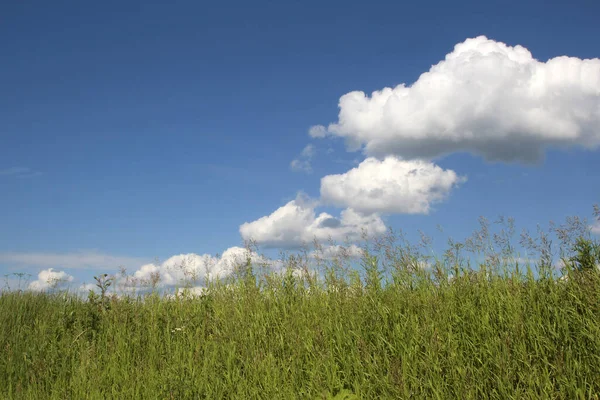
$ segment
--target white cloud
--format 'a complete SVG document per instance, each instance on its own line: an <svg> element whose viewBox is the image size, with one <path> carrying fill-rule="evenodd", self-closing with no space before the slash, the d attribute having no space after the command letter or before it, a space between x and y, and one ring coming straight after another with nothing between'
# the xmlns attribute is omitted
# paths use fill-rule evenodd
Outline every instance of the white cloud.
<svg viewBox="0 0 600 400"><path fill-rule="evenodd" d="M143 284L151 281L154 276L160 277L160 286L170 286L192 281L202 280L207 278L212 279L223 278L234 272L235 267L246 262L248 254L250 256L251 262L255 264L263 262L263 258L254 252L248 253L247 249L239 247L231 247L224 252L219 258L215 257L208 254L200 255L192 253L172 256L161 264L152 263L141 266L138 270L134 272L133 277L139 283Z"/></svg>
<svg viewBox="0 0 600 400"><path fill-rule="evenodd" d="M298 198L289 202L272 213L252 222L246 222L240 226L240 233L245 240L254 240L259 244L269 247L285 247L290 248L312 243L315 237L319 241L325 241L331 237L334 241L353 240L361 239L362 229L366 229L369 235L379 234L385 232L386 226L377 214L365 215L349 208L341 212L340 219L324 212L317 216L315 210L316 203L300 196Z"/></svg>
<svg viewBox="0 0 600 400"><path fill-rule="evenodd" d="M327 134L327 130L324 126L320 125L315 125L317 126L312 126L309 130L309 136L310 136L314 138L324 138Z"/></svg>
<svg viewBox="0 0 600 400"><path fill-rule="evenodd" d="M312 173L312 168L311 164L309 160L305 160L295 159L290 163L290 168L294 171L300 171L308 173Z"/></svg>
<svg viewBox="0 0 600 400"><path fill-rule="evenodd" d="M18 253L14 252L0 253L0 263L7 264L14 264L23 266L46 267L53 267L69 269L115 269L120 266L129 267L139 265L147 261L141 258L118 256L114 256L93 251L81 251L72 253Z"/></svg>
<svg viewBox="0 0 600 400"><path fill-rule="evenodd" d="M56 271L52 268L48 268L50 269L40 271L37 280L33 281L29 284L29 289L36 291L43 291L56 286L60 285L60 284L73 281L73 276L68 274L63 271Z"/></svg>
<svg viewBox="0 0 600 400"><path fill-rule="evenodd" d="M529 51L520 45L514 47L480 36L456 45L453 51L410 86L403 84L373 92L370 97L358 90L340 97L338 122L328 126L327 134L345 138L349 150L357 150L364 146L364 153L374 156L396 155L406 159L419 158L431 158L454 152L465 151L481 155L488 160L534 162L542 158L547 147L564 148L575 145L594 150L600 145L600 59L583 59L561 56L542 62L534 59ZM320 127L313 127L311 137L325 137L325 131Z"/></svg>
<svg viewBox="0 0 600 400"><path fill-rule="evenodd" d="M382 212L386 213L425 214L429 212L431 203L439 202L445 199L453 187L467 179L460 177L452 170L445 170L434 164L420 160L410 161L400 160L389 155L382 161L372 158L368 158L357 167L343 174L325 176L321 180L321 198L323 202L342 207L349 207L364 213Z"/></svg>
<svg viewBox="0 0 600 400"><path fill-rule="evenodd" d="M310 144L308 144L303 150L301 153L301 156L306 157L313 157L315 153L315 149L314 145Z"/></svg>
<svg viewBox="0 0 600 400"><path fill-rule="evenodd" d="M291 169L295 171L302 171L308 173L312 173L312 167L311 162L314 155L315 151L314 145L308 144L303 150L298 158L293 160L290 164Z"/></svg>

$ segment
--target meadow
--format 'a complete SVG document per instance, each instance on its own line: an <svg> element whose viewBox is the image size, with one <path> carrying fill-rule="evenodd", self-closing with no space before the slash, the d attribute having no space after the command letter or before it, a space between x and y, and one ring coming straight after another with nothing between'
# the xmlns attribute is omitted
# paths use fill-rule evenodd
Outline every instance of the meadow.
<svg viewBox="0 0 600 400"><path fill-rule="evenodd" d="M13 399L388 399L600 399L600 246L590 235L586 224L575 218L546 232L539 230L536 237L521 233L520 244L530 250L525 261L515 251L513 221L503 219L496 234L484 219L479 230L461 243L449 239L446 252L436 257L429 254L427 236L414 246L392 230L387 236L365 241L361 258L353 260L344 247L332 258L319 257L319 244L316 253L300 252L283 258L282 267L275 270L245 262L227 279L202 283L205 289L199 292L188 290L198 282L181 283L184 290L175 294L160 290L160 277L141 285L136 295L117 295L118 276L97 276L98 291L85 296L64 289L45 292L6 290L0 296L0 398Z"/></svg>

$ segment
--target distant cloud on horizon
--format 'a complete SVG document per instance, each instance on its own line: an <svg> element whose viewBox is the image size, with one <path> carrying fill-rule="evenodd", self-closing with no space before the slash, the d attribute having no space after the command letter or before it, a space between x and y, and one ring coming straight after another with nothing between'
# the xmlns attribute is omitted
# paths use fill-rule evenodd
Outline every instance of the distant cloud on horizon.
<svg viewBox="0 0 600 400"><path fill-rule="evenodd" d="M43 291L54 287L64 285L62 284L73 282L74 278L72 275L70 275L63 271L56 271L52 268L48 268L50 269L43 270L38 273L38 279L31 282L28 286L30 290L37 291Z"/></svg>
<svg viewBox="0 0 600 400"><path fill-rule="evenodd" d="M244 248L235 246L226 249L221 256L217 257L207 254L200 255L193 253L175 255L161 263L150 263L140 266L133 274L133 278L142 283L152 280L153 275L160 278L161 286L173 286L181 283L187 280L203 280L207 278L213 279L224 278L232 274L237 266L245 263L249 256L252 263L258 264L262 262L268 262L255 252L250 252Z"/></svg>

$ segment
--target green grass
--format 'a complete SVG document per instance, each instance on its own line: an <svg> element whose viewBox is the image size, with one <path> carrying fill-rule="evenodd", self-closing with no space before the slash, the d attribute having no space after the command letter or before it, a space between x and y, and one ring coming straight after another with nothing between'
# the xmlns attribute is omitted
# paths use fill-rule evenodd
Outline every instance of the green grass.
<svg viewBox="0 0 600 400"><path fill-rule="evenodd" d="M15 399L254 399L373 399L377 398L472 399L494 398L501 399L599 399L600 387L600 279L595 268L577 262L589 260L581 255L568 264L572 269L568 280L559 280L545 274L541 265L539 276L486 262L472 272L450 252L429 269L416 268L409 247L393 248L389 246L363 255L363 275L347 273L335 262L321 272L325 279L316 281L308 275L254 275L248 269L227 284L213 283L203 296L170 298L155 292L144 296L86 300L67 293L3 292L0 297L0 398Z"/></svg>

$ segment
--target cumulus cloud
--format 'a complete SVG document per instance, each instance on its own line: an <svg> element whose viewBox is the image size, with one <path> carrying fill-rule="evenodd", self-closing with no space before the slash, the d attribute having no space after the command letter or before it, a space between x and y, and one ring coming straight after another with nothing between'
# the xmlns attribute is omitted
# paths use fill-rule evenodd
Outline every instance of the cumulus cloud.
<svg viewBox="0 0 600 400"><path fill-rule="evenodd" d="M36 291L42 291L59 286L60 285L67 282L72 282L74 278L70 275L63 271L56 271L52 268L48 268L50 269L40 271L38 275L38 280L32 281L29 285L29 289Z"/></svg>
<svg viewBox="0 0 600 400"><path fill-rule="evenodd" d="M50 267L72 269L114 269L120 266L126 267L139 265L146 262L146 259L132 257L116 256L105 254L95 251L82 251L70 253L40 253L36 252L28 253L18 253L14 252L0 253L0 263L21 265L19 266Z"/></svg>
<svg viewBox="0 0 600 400"><path fill-rule="evenodd" d="M439 202L445 199L453 187L467 179L450 170L445 170L434 164L419 160L409 161L401 160L392 156L388 156L382 161L372 158L368 158L357 166L344 174L330 175L321 178L321 198L323 202L342 207L348 207L367 214L376 212L412 214L427 214L432 203Z"/></svg>
<svg viewBox="0 0 600 400"><path fill-rule="evenodd" d="M293 160L290 164L291 169L295 171L302 171L308 173L312 173L312 167L311 162L313 157L315 153L315 148L313 144L308 144L303 150L298 158Z"/></svg>
<svg viewBox="0 0 600 400"><path fill-rule="evenodd" d="M336 241L360 239L363 228L370 235L383 233L386 229L385 224L377 214L366 215L349 208L342 211L339 218L324 212L317 215L315 211L316 202L300 197L294 199L270 214L252 222L246 222L240 226L240 233L245 240L254 240L259 244L269 247L276 247L293 248L312 243L315 238L319 241L324 241L330 238Z"/></svg>
<svg viewBox="0 0 600 400"><path fill-rule="evenodd" d="M160 278L159 284L162 286L171 286L190 281L196 281L206 279L214 279L223 278L233 273L236 267L246 262L248 255L254 264L264 262L263 258L254 252L248 253L247 249L240 247L231 247L224 252L220 257L215 257L207 254L199 255L194 253L177 255L171 257L162 263L151 263L141 266L133 275L134 279L142 285L152 281L156 278Z"/></svg>
<svg viewBox="0 0 600 400"><path fill-rule="evenodd" d="M348 149L352 151L363 148L366 155L382 158L387 155L396 155L406 159L431 158L465 150L491 161L507 161L533 162L540 161L547 147L564 148L574 146L595 150L600 144L600 59L582 59L564 56L553 58L545 62L536 60L527 49L519 45L513 47L481 36L457 44L453 51L411 85L401 84L393 88L387 87L368 96L362 91L349 92L340 98L338 121L327 127L314 126L309 132L312 137L337 136L345 139Z"/></svg>

